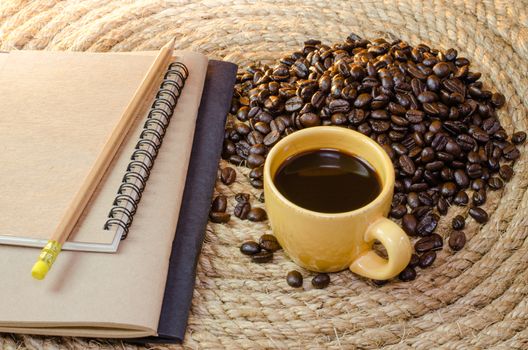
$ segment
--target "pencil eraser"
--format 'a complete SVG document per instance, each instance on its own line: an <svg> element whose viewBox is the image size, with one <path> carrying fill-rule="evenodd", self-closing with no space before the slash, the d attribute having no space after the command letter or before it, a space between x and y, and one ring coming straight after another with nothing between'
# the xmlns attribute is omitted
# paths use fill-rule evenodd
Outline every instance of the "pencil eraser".
<svg viewBox="0 0 528 350"><path fill-rule="evenodd" d="M48 264L41 260L38 260L34 265L32 269L32 277L38 280L40 280L44 279L49 270L49 268Z"/></svg>

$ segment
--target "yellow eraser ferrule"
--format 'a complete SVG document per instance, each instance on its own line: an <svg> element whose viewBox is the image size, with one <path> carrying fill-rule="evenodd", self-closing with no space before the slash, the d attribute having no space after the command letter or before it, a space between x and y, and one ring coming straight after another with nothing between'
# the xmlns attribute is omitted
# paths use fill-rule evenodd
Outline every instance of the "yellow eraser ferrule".
<svg viewBox="0 0 528 350"><path fill-rule="evenodd" d="M51 268L61 250L61 244L56 241L50 240L42 250L39 256L37 261L34 265L32 269L32 274L33 278L40 280L44 279L46 275Z"/></svg>

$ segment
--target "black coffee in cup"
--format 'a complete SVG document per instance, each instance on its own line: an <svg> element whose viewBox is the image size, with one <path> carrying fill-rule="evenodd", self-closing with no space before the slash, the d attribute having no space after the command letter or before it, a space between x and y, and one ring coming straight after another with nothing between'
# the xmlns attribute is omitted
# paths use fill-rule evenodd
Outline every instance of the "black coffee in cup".
<svg viewBox="0 0 528 350"><path fill-rule="evenodd" d="M318 149L297 154L287 159L276 172L274 179L274 183L278 190L289 200L299 206L309 210L325 213L336 213L350 211L363 207L375 199L381 191L381 185L379 177L371 165L359 157L333 149Z"/></svg>

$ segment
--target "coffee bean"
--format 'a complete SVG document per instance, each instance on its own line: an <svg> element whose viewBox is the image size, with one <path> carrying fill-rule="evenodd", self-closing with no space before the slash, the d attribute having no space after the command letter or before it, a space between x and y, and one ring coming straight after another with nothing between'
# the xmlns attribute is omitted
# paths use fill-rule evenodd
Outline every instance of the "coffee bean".
<svg viewBox="0 0 528 350"><path fill-rule="evenodd" d="M445 198L441 197L438 199L437 208L437 209L440 215L446 215L448 211L449 207L449 203L448 202Z"/></svg>
<svg viewBox="0 0 528 350"><path fill-rule="evenodd" d="M457 192L457 186L455 183L451 182L446 182L442 185L441 189L441 193L445 198L449 198L454 196Z"/></svg>
<svg viewBox="0 0 528 350"><path fill-rule="evenodd" d="M433 214L427 214L422 217L418 223L418 224L416 228L416 232L421 236L427 236L431 234L435 230L438 223L438 219L437 215Z"/></svg>
<svg viewBox="0 0 528 350"><path fill-rule="evenodd" d="M265 250L262 251L251 256L251 258L252 262L257 263L265 263L270 262L273 258L273 253Z"/></svg>
<svg viewBox="0 0 528 350"><path fill-rule="evenodd" d="M269 234L265 234L261 236L259 241L260 247L264 249L269 251L274 252L280 249L281 249L281 247L277 240L275 236Z"/></svg>
<svg viewBox="0 0 528 350"><path fill-rule="evenodd" d="M503 157L507 160L514 160L518 159L520 155L520 151L513 145L510 144L503 149Z"/></svg>
<svg viewBox="0 0 528 350"><path fill-rule="evenodd" d="M257 243L253 241L246 241L248 242L244 242L240 247L240 250L243 254L248 255L253 255L259 253L261 250L261 248L258 243Z"/></svg>
<svg viewBox="0 0 528 350"><path fill-rule="evenodd" d="M460 215L456 215L452 220L452 228L455 230L462 230L465 226L465 218Z"/></svg>
<svg viewBox="0 0 528 350"><path fill-rule="evenodd" d="M235 199L238 203L249 202L250 198L250 194L246 193L238 193L235 195Z"/></svg>
<svg viewBox="0 0 528 350"><path fill-rule="evenodd" d="M402 218L407 212L407 209L405 205L399 205L391 209L390 213L391 217L398 219Z"/></svg>
<svg viewBox="0 0 528 350"><path fill-rule="evenodd" d="M216 212L225 212L227 207L227 197L223 195L218 195L220 196L215 197L212 203L211 210L211 211Z"/></svg>
<svg viewBox="0 0 528 350"><path fill-rule="evenodd" d="M265 159L262 155L254 154L250 154L247 159L247 163L250 168L256 168L260 166L264 163Z"/></svg>
<svg viewBox="0 0 528 350"><path fill-rule="evenodd" d="M408 264L408 267L414 268L418 266L419 262L419 257L418 255L413 253L411 256L411 258Z"/></svg>
<svg viewBox="0 0 528 350"><path fill-rule="evenodd" d="M273 130L275 131L272 131L265 136L263 140L264 145L270 147L272 146L279 141L280 137L280 132L277 130Z"/></svg>
<svg viewBox="0 0 528 350"><path fill-rule="evenodd" d="M247 219L251 221L257 222L262 221L267 219L267 215L264 209L260 208L252 208L248 214Z"/></svg>
<svg viewBox="0 0 528 350"><path fill-rule="evenodd" d="M414 268L407 266L398 276L400 280L406 282L414 280L416 277L416 272Z"/></svg>
<svg viewBox="0 0 528 350"><path fill-rule="evenodd" d="M464 232L462 231L457 230L452 232L449 238L448 243L449 246L452 250L457 251L461 250L464 246L466 242L466 237Z"/></svg>
<svg viewBox="0 0 528 350"><path fill-rule="evenodd" d="M421 269L426 268L432 265L434 262L436 258L436 252L432 251L428 251L421 255L419 259L419 265Z"/></svg>
<svg viewBox="0 0 528 350"><path fill-rule="evenodd" d="M252 178L251 180L250 178L250 183L254 188L261 189L263 188L263 181L259 178Z"/></svg>
<svg viewBox="0 0 528 350"><path fill-rule="evenodd" d="M240 202L235 206L234 211L234 215L240 219L244 220L247 219L249 212L251 209L251 205L247 202Z"/></svg>
<svg viewBox="0 0 528 350"><path fill-rule="evenodd" d="M486 201L487 198L485 189L481 189L479 190L474 192L472 198L472 202L474 206L479 206L483 205Z"/></svg>
<svg viewBox="0 0 528 350"><path fill-rule="evenodd" d="M527 137L527 136L526 132L519 131L519 132L514 133L511 138L512 143L516 144L517 145L524 143Z"/></svg>
<svg viewBox="0 0 528 350"><path fill-rule="evenodd" d="M317 289L323 289L327 287L329 285L330 281L330 277L328 274L324 273L320 273L313 277L313 278L311 282L313 287Z"/></svg>
<svg viewBox="0 0 528 350"><path fill-rule="evenodd" d="M401 155L398 160L399 164L401 168L405 173L409 175L413 175L416 170L414 163L411 158L407 155Z"/></svg>
<svg viewBox="0 0 528 350"><path fill-rule="evenodd" d="M491 103L497 108L498 108L502 107L505 103L506 101L504 95L500 93L494 93L491 98Z"/></svg>
<svg viewBox="0 0 528 350"><path fill-rule="evenodd" d="M442 237L437 234L433 234L430 236L422 238L415 243L415 248L416 252L420 253L432 250L437 250L441 249L443 245L443 241Z"/></svg>
<svg viewBox="0 0 528 350"><path fill-rule="evenodd" d="M497 190L503 187L503 183L501 179L497 177L491 177L487 182L490 189L495 190Z"/></svg>
<svg viewBox="0 0 528 350"><path fill-rule="evenodd" d="M454 171L454 179L456 184L461 188L467 188L469 185L469 178L465 172L461 169L458 169Z"/></svg>
<svg viewBox="0 0 528 350"><path fill-rule="evenodd" d="M372 98L370 94L366 93L361 93L356 99L354 103L354 106L357 108L363 108L367 106L372 100Z"/></svg>
<svg viewBox="0 0 528 350"><path fill-rule="evenodd" d="M485 182L481 179L476 179L471 182L471 188L476 191L480 190L481 189L485 189L486 185Z"/></svg>
<svg viewBox="0 0 528 350"><path fill-rule="evenodd" d="M236 172L233 168L229 167L226 167L221 170L221 180L224 184L229 186L230 185L236 180Z"/></svg>
<svg viewBox="0 0 528 350"><path fill-rule="evenodd" d="M416 235L417 225L418 227L418 222L415 216L411 214L405 214L402 218L402 227L405 232L409 235L412 236Z"/></svg>
<svg viewBox="0 0 528 350"><path fill-rule="evenodd" d="M317 126L321 124L321 121L318 115L314 113L305 113L301 115L300 115L299 119L303 127L310 127Z"/></svg>
<svg viewBox="0 0 528 350"><path fill-rule="evenodd" d="M459 191L455 196L453 199L453 203L456 205L461 206L466 206L469 202L469 198L466 192L464 191Z"/></svg>
<svg viewBox="0 0 528 350"><path fill-rule="evenodd" d="M501 178L505 181L509 181L512 178L513 174L513 170L511 166L507 165L502 165L499 170L499 174Z"/></svg>
<svg viewBox="0 0 528 350"><path fill-rule="evenodd" d="M487 212L481 208L476 207L472 207L469 211L469 215L479 223L484 224L482 223L486 223L488 221L489 217Z"/></svg>
<svg viewBox="0 0 528 350"><path fill-rule="evenodd" d="M441 78L443 78L447 76L450 72L451 70L449 64L448 64L444 62L440 62L433 66L433 71L435 75Z"/></svg>
<svg viewBox="0 0 528 350"><path fill-rule="evenodd" d="M300 272L296 271L297 270L293 270L287 273L286 280L288 285L294 288L298 288L302 286L303 282L303 278Z"/></svg>
<svg viewBox="0 0 528 350"><path fill-rule="evenodd" d="M229 221L230 219L230 215L224 212L210 212L209 217L211 222L216 223L225 223Z"/></svg>
<svg viewBox="0 0 528 350"><path fill-rule="evenodd" d="M424 112L419 110L411 109L404 114L409 122L414 124L422 122L422 121L424 117Z"/></svg>

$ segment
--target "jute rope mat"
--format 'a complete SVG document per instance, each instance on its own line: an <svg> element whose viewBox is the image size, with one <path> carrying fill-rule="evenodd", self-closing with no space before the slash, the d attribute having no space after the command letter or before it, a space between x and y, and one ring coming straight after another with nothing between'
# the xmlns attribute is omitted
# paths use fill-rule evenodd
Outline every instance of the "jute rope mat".
<svg viewBox="0 0 528 350"><path fill-rule="evenodd" d="M492 193L485 208L493 213L487 225L479 228L472 219L466 231L470 240L462 251L454 254L445 248L433 266L411 283L394 283L378 288L346 271L332 276L331 286L325 290L294 291L285 284L284 275L296 266L278 253L273 264L255 265L239 253L238 248L243 240L256 238L270 229L266 224L255 224L233 218L228 225L210 224L198 268L197 282L185 348L299 348L363 348L528 349L528 149L523 145L521 158L515 166L516 175L502 191ZM177 48L197 51L243 65L256 61L271 61L298 48L307 38L319 38L329 43L342 40L352 31L370 39L381 35L400 38L414 44L424 42L438 48L454 47L471 60L483 74L484 82L504 93L508 101L499 118L508 132L528 129L528 5L521 1L391 1L387 0L353 1L290 1L284 0L255 2L242 0L208 1L72 1L41 0L37 1L2 1L0 5L0 49L29 49L115 51L158 49L172 36L177 36ZM72 348L119 349L136 347L117 342L87 341L82 339L3 335L0 342L3 348ZM235 192L244 191L259 195L248 183L246 169L238 168L238 181L230 189L218 183L215 191L228 195L232 205ZM448 221L458 211L453 210L443 220L439 233L446 234ZM154 346L159 350L178 346ZM254 197L251 204L261 204Z"/></svg>

